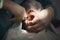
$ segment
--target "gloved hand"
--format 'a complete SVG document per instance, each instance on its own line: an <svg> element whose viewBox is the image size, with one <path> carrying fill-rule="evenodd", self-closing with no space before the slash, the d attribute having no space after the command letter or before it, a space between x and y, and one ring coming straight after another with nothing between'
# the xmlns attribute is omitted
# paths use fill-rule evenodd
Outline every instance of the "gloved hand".
<svg viewBox="0 0 60 40"><path fill-rule="evenodd" d="M32 20L28 20L28 19L25 21L27 25L27 31L30 32L38 32L42 30L47 26L48 26L48 25L50 22L53 16L53 10L50 6L49 8L47 8L41 11L37 11L33 12L32 13L34 17Z"/></svg>
<svg viewBox="0 0 60 40"><path fill-rule="evenodd" d="M13 16L14 14L14 17L9 19L9 21L16 22L20 22L26 17L27 17L26 13L25 8L14 2L8 0L4 0L4 4L3 8L4 8L9 11Z"/></svg>

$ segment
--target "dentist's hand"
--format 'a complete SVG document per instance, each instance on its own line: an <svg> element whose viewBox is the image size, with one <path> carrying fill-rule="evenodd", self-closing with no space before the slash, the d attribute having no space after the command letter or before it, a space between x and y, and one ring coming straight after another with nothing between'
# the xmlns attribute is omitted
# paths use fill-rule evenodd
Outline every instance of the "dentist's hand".
<svg viewBox="0 0 60 40"><path fill-rule="evenodd" d="M30 32L38 32L42 30L47 26L48 26L49 22L50 23L52 16L53 18L53 13L54 13L52 8L50 7L48 8L47 8L39 12L39 11L32 12L32 13L34 17L32 20L28 20L28 19L25 21L27 25L27 31Z"/></svg>
<svg viewBox="0 0 60 40"><path fill-rule="evenodd" d="M9 11L13 16L14 14L14 17L9 19L9 21L16 22L20 22L26 17L27 17L26 13L25 8L14 2L8 0L4 0L4 4L3 8L4 8Z"/></svg>

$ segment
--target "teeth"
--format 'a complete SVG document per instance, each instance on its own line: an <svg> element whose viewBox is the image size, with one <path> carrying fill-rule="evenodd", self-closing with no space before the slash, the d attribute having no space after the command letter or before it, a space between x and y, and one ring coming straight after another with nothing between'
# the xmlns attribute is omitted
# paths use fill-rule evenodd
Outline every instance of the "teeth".
<svg viewBox="0 0 60 40"><path fill-rule="evenodd" d="M3 6L3 0L0 0L0 10Z"/></svg>

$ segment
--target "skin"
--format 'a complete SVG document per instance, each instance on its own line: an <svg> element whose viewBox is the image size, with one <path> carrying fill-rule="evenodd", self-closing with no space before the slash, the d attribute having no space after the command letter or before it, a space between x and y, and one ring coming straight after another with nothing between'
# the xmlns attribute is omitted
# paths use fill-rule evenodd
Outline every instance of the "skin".
<svg viewBox="0 0 60 40"><path fill-rule="evenodd" d="M23 5L21 6L13 2L7 1L6 0L4 1L4 8L6 9L10 12L16 17L10 19L10 21L14 21L14 22L21 22L22 21L22 19L24 19L24 17L28 17L26 16L26 12L28 14L28 13L30 10L33 10L35 14L36 13L34 16L35 16L33 20L29 21L28 22L30 25L27 26L26 29L28 32L38 32L45 28L46 26L48 26L48 24L50 23L51 19L53 17L54 14L53 14L53 8L52 7L49 7L44 9L42 8L41 4L39 4L38 2L35 1L32 1L30 3L27 1L25 3L23 3ZM23 15L22 14L24 14L25 16L23 17ZM31 24L34 24L34 25L31 25ZM34 4L32 5L32 4ZM22 6L24 6L22 7ZM41 16L41 15L43 15ZM36 3L37 3L37 4ZM25 11L26 10L26 11ZM38 18L37 18L38 17ZM27 19L28 20L28 19Z"/></svg>
<svg viewBox="0 0 60 40"><path fill-rule="evenodd" d="M14 17L9 19L9 21L16 22L20 22L26 17L27 17L26 13L25 8L21 6L16 3L12 2L8 0L4 0L4 3L3 8L8 10L13 16L14 14Z"/></svg>
<svg viewBox="0 0 60 40"><path fill-rule="evenodd" d="M27 28L26 28L28 32L38 32L44 29L44 28L49 25L50 22L54 14L54 12L52 7L49 7L44 9L42 7L41 4L38 2L37 1L31 1L31 2L26 1L25 3L23 3L23 7L26 9L27 15L30 10L33 10L34 12L33 13L35 13L34 17L35 16L33 19L33 20L29 20L27 19L28 22L25 23L29 23L27 24L28 25ZM34 25L32 25L33 23ZM36 5L36 4L38 4ZM40 5L40 6L39 6ZM37 6L37 7L36 6Z"/></svg>

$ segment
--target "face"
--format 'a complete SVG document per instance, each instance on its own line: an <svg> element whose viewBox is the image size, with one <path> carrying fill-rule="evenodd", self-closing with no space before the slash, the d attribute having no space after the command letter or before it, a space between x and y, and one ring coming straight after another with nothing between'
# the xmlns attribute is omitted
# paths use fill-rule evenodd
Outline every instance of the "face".
<svg viewBox="0 0 60 40"><path fill-rule="evenodd" d="M22 3L22 5L25 9L27 13L28 19L32 18L34 18L30 16L29 13L37 11L41 11L43 9L40 3L36 1L26 1Z"/></svg>
<svg viewBox="0 0 60 40"><path fill-rule="evenodd" d="M41 4L38 2L37 1L30 1L29 3L28 1L25 2L23 3L23 7L26 9L27 14L28 14L32 12L32 15L34 13L38 15L35 15L34 19L33 19L35 23L32 23L32 24L31 23L29 24L29 22L28 22L29 20L26 20L27 25L29 25L29 26L27 26L27 29L28 31L36 31L36 32L41 30L44 28L48 25L48 23L50 22L50 17L51 15L50 15L51 14L50 11L49 11L50 9L42 10L43 8L42 7ZM48 14L48 12L50 13ZM29 27L29 26L31 26ZM36 31L36 30L38 30ZM36 13L35 12L36 12ZM31 24L31 25L30 25ZM32 24L33 24L33 25Z"/></svg>
<svg viewBox="0 0 60 40"><path fill-rule="evenodd" d="M32 15L31 17L29 13L37 11L41 11L43 9L40 3L36 1L26 1L22 3L22 5L25 9L27 13L28 19L32 19L33 17Z"/></svg>
<svg viewBox="0 0 60 40"><path fill-rule="evenodd" d="M22 5L25 9L27 13L28 17L28 19L33 19L34 17L34 12L37 11L41 11L43 9L40 3L36 1L32 1L28 2L30 1L24 1L26 2L22 3ZM26 21L26 23L27 23L27 22Z"/></svg>
<svg viewBox="0 0 60 40"><path fill-rule="evenodd" d="M31 2L27 1L22 4L22 5L26 10L27 14L28 13L31 11L38 10L36 11L41 11L43 9L40 3L36 1L29 1Z"/></svg>

